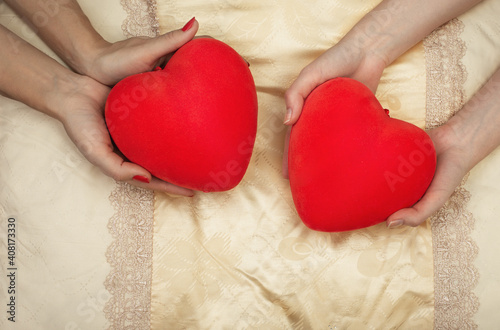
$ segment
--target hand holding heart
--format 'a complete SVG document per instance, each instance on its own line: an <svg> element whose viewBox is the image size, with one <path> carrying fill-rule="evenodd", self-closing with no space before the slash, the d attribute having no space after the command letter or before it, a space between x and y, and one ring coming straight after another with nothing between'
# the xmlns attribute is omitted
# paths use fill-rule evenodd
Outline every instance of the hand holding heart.
<svg viewBox="0 0 500 330"><path fill-rule="evenodd" d="M127 158L149 170L154 176L183 187L207 192L228 190L233 188L240 182L248 167L255 139L257 126L257 98L255 84L247 64L241 56L229 46L217 40L209 38L200 38L191 41L179 49L172 57L163 70L157 70L128 77L118 83L112 90L107 100L105 112L106 122L115 143Z"/></svg>
<svg viewBox="0 0 500 330"><path fill-rule="evenodd" d="M126 77L132 75L153 70L156 66L162 66L168 56L194 37L199 27L198 23L194 18L186 24L185 32L181 29L169 32L154 38L138 37L133 37L113 43L102 40L93 49L82 69L83 73L92 78L106 85L112 85Z"/></svg>
<svg viewBox="0 0 500 330"><path fill-rule="evenodd" d="M390 118L373 94L367 87L355 80L347 78L335 78L317 87L306 99L301 117L292 128L289 151L289 172L292 195L299 215L305 224L312 229L330 232L346 231L370 226L386 220L392 213L403 208L412 206L424 193L432 180L436 165L436 155L432 141L423 130L407 122Z"/></svg>
<svg viewBox="0 0 500 330"><path fill-rule="evenodd" d="M354 28L348 35L337 44L328 50L302 70L297 78L285 94L286 109L285 124L291 126L296 123L302 111L304 101L315 88L330 79L338 77L348 77L359 81L375 93L384 69L391 61L387 54L378 52L382 48L370 49L369 40L365 40L367 46L362 42L364 35L359 36ZM445 193L441 198L425 204L417 203L413 208L400 210L387 218L387 223L391 227L403 224L407 225L416 226L424 222L431 213L439 208L449 196ZM289 159L290 128L285 140L283 163L283 174L286 179L289 175L288 163ZM437 188L447 192L454 189L452 181L447 181L439 180L441 174L447 172L445 170L437 172L438 187L433 184L430 188ZM421 201L429 201L425 194ZM441 144L436 144L437 153ZM433 141L436 135L429 135ZM441 204L436 207L436 201ZM454 166L447 162L447 166ZM460 180L463 176L453 181ZM364 22L369 23L369 19Z"/></svg>
<svg viewBox="0 0 500 330"><path fill-rule="evenodd" d="M179 195L192 196L193 192L189 189L183 188L153 177L149 171L138 165L124 160L123 156L113 151L113 147L103 116L103 111L109 89L105 84L111 84L128 76L145 71L150 71L163 57L176 50L195 36L199 24L195 20L190 28L185 31L177 30L155 38L134 38L113 44L107 44L101 48L100 52L95 61L89 62L86 74L92 77L82 76L74 87L74 91L67 100L65 115L61 119L69 136L88 160L99 168L107 175L119 181L124 181L140 187Z"/></svg>
<svg viewBox="0 0 500 330"><path fill-rule="evenodd" d="M360 48L355 52L350 51L347 44L341 42L330 49L309 65L304 68L296 80L286 92L285 99L287 107L286 124L293 125L300 115L304 101L314 88L329 79L341 76L354 78L362 82L372 91L376 90L383 70L386 64L380 59L384 58L370 56ZM445 203L470 168L464 165L464 160L470 158L470 152L456 144L460 139L456 136L456 132L447 124L428 132L436 150L437 158L436 174L427 191L421 199L410 207L396 211L387 218L387 225L391 228L402 225L417 226L422 223ZM283 175L288 178L288 157L290 129L285 142L285 148L283 160ZM346 56L346 54L354 54L358 56Z"/></svg>

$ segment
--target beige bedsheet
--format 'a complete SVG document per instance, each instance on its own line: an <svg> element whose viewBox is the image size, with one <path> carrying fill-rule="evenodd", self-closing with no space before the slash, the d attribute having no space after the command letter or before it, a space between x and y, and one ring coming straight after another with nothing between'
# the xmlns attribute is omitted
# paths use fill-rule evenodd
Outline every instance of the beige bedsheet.
<svg viewBox="0 0 500 330"><path fill-rule="evenodd" d="M231 45L248 61L256 83L259 102L259 122L256 144L251 163L242 183L233 191L217 194L197 194L192 200L175 198L157 194L155 202L155 230L153 242L152 324L153 328L233 328L237 329L324 328L429 328L433 321L433 285L431 233L429 226L391 231L383 224L364 230L338 234L313 232L304 226L295 212L288 181L281 177L281 159L286 128L282 125L285 103L282 95L301 69L339 39L358 20L379 1L318 1L312 6L304 2L274 1L228 2L180 1L159 1L157 5L161 31L168 31L178 27L194 13L199 12L200 34L210 35ZM418 45L388 70L378 92L379 99L391 112L393 116L407 119L423 126L425 121L425 63L423 45Z"/></svg>
<svg viewBox="0 0 500 330"><path fill-rule="evenodd" d="M383 224L355 232L339 234L314 233L303 226L294 211L287 181L279 177L284 129L281 123L284 111L283 92L302 68L329 47L379 1L318 1L313 4L281 1L160 1L155 5L139 1L103 3L91 0L80 1L97 29L111 40L122 39L121 22L127 36L151 34L180 27L194 15L201 24L200 34L208 34L229 43L250 62L259 96L259 127L255 151L248 171L241 185L228 193L198 194L192 199L156 194L113 182L85 161L67 138L60 124L14 101L0 98L0 230L6 238L9 217L16 219L16 324L8 321L6 312L0 319L0 328L27 329L63 329L136 328L140 329L207 328L290 328L307 329L468 328L495 329L500 323L497 311L500 287L499 241L495 238L498 228L499 173L500 155L498 150L476 167L445 208L427 225L388 231ZM460 107L500 64L499 1L488 0L408 52L387 69L376 94L393 115L424 127L436 126ZM0 22L48 52L39 39L0 2ZM9 298L7 242L2 237L0 298L4 307Z"/></svg>

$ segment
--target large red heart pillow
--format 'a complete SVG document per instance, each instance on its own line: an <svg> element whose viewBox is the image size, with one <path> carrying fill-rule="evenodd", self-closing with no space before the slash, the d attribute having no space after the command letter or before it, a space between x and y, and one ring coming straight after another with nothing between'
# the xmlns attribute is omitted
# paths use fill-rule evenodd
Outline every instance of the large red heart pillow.
<svg viewBox="0 0 500 330"><path fill-rule="evenodd" d="M158 70L127 77L114 86L108 97L105 110L105 116L109 131L117 147L129 160L142 166L155 176L161 179L186 188L208 192L229 190L237 185L244 175L249 163L255 141L257 124L257 99L255 85L248 65L238 53L225 43L211 38L199 38L189 42L176 51L163 70Z"/></svg>
<svg viewBox="0 0 500 330"><path fill-rule="evenodd" d="M317 87L306 99L301 116L291 131L288 163L291 189L297 211L303 222L312 229L320 231L333 232L352 230L370 226L386 220L388 216L400 209L412 206L423 196L433 177L436 165L436 155L433 143L425 131L410 123L390 117L370 90L360 82L347 78L335 78Z"/></svg>

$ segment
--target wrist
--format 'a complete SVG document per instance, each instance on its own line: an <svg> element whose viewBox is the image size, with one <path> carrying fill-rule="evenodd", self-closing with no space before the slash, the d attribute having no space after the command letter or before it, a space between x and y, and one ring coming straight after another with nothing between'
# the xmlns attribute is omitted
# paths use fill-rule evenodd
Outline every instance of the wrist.
<svg viewBox="0 0 500 330"><path fill-rule="evenodd" d="M93 78L93 72L98 61L101 55L111 44L98 35L88 36L87 41L80 40L74 44L67 56L67 63L74 71L82 75L86 75Z"/></svg>
<svg viewBox="0 0 500 330"><path fill-rule="evenodd" d="M75 73L67 69L65 71L61 70L54 72L52 76L48 77L44 83L47 89L43 93L42 105L41 110L48 115L62 122L68 110L69 102L68 102L73 96L77 94L82 86L81 77L79 74Z"/></svg>
<svg viewBox="0 0 500 330"><path fill-rule="evenodd" d="M77 74L69 70L62 75L55 75L51 81L51 87L45 94L45 103L46 109L45 113L55 118L65 125L69 118L78 112L98 109L102 112L109 91L109 87L103 85L91 78L84 75Z"/></svg>
<svg viewBox="0 0 500 330"><path fill-rule="evenodd" d="M401 42L401 37L402 23L401 18L402 14L399 2L384 1L377 7L371 11L356 24L343 39L352 50L352 57L356 52L367 58L380 63L384 68L388 66L408 48L407 43L412 45L418 41L412 42L412 35L405 35L405 42Z"/></svg>

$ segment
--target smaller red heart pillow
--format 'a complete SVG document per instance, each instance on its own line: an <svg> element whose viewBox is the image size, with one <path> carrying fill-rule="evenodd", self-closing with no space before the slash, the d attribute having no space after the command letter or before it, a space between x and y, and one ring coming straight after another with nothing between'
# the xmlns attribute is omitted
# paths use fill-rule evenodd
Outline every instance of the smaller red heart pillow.
<svg viewBox="0 0 500 330"><path fill-rule="evenodd" d="M291 131L288 163L291 189L297 211L303 222L312 229L327 232L347 231L370 226L384 221L397 210L411 206L422 197L433 178L436 166L436 155L433 143L425 131L412 124L401 120L390 118L372 92L363 84L355 80L347 78L335 78L317 87L306 99L301 116Z"/></svg>
<svg viewBox="0 0 500 330"><path fill-rule="evenodd" d="M114 86L108 97L105 110L105 116L109 131L117 147L129 160L142 166L155 176L161 179L186 188L208 192L229 190L236 186L242 179L249 164L256 136L257 122L257 99L254 81L247 64L239 54L225 43L211 38L199 38L189 42L176 51L163 70L158 70L127 77Z"/></svg>

